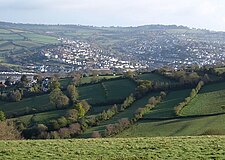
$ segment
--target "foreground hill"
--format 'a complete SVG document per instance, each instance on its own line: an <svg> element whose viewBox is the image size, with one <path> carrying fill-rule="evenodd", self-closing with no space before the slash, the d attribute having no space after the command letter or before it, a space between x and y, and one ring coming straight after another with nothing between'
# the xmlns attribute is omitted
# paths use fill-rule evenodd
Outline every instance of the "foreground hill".
<svg viewBox="0 0 225 160"><path fill-rule="evenodd" d="M15 159L83 159L133 159L131 160L140 159L224 159L225 137L223 136L203 136L201 137L174 137L170 138L166 137L146 138L130 138L122 139L124 138L116 139L112 138L108 139L100 139L66 140L52 140L26 141L0 141L0 159L8 159L6 160Z"/></svg>

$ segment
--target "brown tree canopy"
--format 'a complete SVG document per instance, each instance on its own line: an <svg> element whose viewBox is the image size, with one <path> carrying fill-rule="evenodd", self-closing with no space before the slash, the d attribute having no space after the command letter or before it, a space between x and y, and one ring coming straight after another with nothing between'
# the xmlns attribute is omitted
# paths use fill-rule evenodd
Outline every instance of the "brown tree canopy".
<svg viewBox="0 0 225 160"><path fill-rule="evenodd" d="M0 140L14 140L21 139L21 135L20 134L12 122L8 121L4 122L0 122Z"/></svg>

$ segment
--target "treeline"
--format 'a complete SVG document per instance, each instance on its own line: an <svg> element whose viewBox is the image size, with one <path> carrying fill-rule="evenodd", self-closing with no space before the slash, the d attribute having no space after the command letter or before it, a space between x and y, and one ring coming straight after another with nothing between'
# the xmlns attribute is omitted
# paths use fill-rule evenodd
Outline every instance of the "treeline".
<svg viewBox="0 0 225 160"><path fill-rule="evenodd" d="M46 125L44 124L38 124L30 128L24 130L23 132L23 136L28 139L46 139L51 138L49 139L62 138L72 138L84 132L87 128L91 127L96 126L101 122L107 120L111 118L118 113L129 107L135 100L135 99L132 94L126 98L120 108L116 105L114 105L110 108L97 115L87 118L86 119L85 115L90 108L86 106L88 105L86 101L82 101L76 104L75 108L68 111L66 115L54 120L50 120ZM82 108L84 108L84 112L83 110Z"/></svg>
<svg viewBox="0 0 225 160"><path fill-rule="evenodd" d="M174 109L177 116L181 116L180 115L181 110L191 102L191 100L195 98L195 97L203 86L204 84L204 82L203 81L199 81L199 82L196 87L192 89L190 95L187 97L186 97L184 101L180 103L176 106L175 107Z"/></svg>
<svg viewBox="0 0 225 160"><path fill-rule="evenodd" d="M155 97L151 97L148 102L144 107L140 108L137 109L132 118L128 119L129 118L123 118L117 121L119 122L116 123L107 125L104 132L103 133L97 132L99 131L94 131L91 136L92 138L109 137L117 134L128 128L135 123L141 118L143 117L143 115L147 113L152 109L158 104L159 104L166 95L166 93L161 91L160 96Z"/></svg>

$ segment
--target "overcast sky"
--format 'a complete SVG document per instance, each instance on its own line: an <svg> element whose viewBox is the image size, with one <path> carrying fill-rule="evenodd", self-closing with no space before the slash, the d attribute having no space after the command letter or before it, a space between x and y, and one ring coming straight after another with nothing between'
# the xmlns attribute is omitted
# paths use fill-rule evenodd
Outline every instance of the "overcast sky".
<svg viewBox="0 0 225 160"><path fill-rule="evenodd" d="M150 24L174 24L206 29L225 31L225 0L0 0L0 21L28 23L60 24L75 24L101 26L134 26Z"/></svg>

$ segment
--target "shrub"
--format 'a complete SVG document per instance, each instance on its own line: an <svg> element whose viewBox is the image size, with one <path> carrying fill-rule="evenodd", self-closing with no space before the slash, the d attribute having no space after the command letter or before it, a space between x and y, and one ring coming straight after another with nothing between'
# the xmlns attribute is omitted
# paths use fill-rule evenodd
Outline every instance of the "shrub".
<svg viewBox="0 0 225 160"><path fill-rule="evenodd" d="M13 122L8 121L6 122L0 122L0 140L12 140L21 139L21 138L20 131L19 133L15 126Z"/></svg>
<svg viewBox="0 0 225 160"><path fill-rule="evenodd" d="M17 102L21 100L22 96L22 95L19 90L18 90L11 92L9 95L9 100L15 102Z"/></svg>
<svg viewBox="0 0 225 160"><path fill-rule="evenodd" d="M61 127L60 126L57 120L50 120L48 124L49 129L52 130L57 130Z"/></svg>
<svg viewBox="0 0 225 160"><path fill-rule="evenodd" d="M71 101L74 103L77 101L79 95L77 90L75 86L76 85L68 85L67 89L68 95Z"/></svg>
<svg viewBox="0 0 225 160"><path fill-rule="evenodd" d="M67 126L68 123L66 118L63 116L59 118L58 117L57 121L59 125L60 128Z"/></svg>
<svg viewBox="0 0 225 160"><path fill-rule="evenodd" d="M0 121L5 121L6 118L4 112L2 111L0 111Z"/></svg>
<svg viewBox="0 0 225 160"><path fill-rule="evenodd" d="M100 133L97 131L93 131L91 135L91 138L101 138L102 137Z"/></svg>

